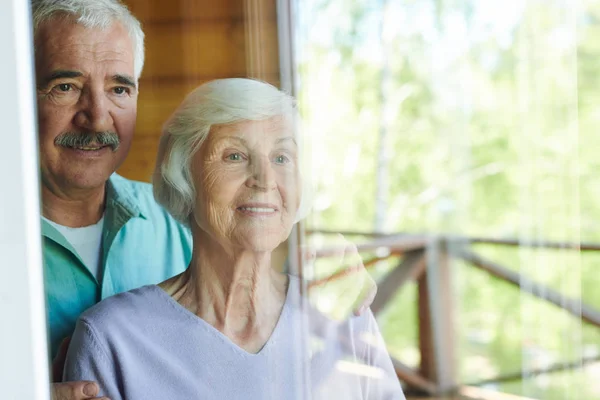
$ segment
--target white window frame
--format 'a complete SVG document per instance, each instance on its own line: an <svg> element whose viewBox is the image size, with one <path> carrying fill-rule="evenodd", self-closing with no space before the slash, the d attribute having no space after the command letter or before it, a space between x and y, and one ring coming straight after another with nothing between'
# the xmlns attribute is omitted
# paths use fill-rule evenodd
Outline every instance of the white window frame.
<svg viewBox="0 0 600 400"><path fill-rule="evenodd" d="M49 400L49 371L47 347L46 315L43 282L40 224L40 212L37 138L31 16L29 0L1 0L0 5L0 75L3 79L3 89L0 93L0 120L2 124L0 135L5 140L0 147L0 170L3 176L0 192L0 316L2 320L0 332L0 385L3 399L15 400L20 399Z"/></svg>

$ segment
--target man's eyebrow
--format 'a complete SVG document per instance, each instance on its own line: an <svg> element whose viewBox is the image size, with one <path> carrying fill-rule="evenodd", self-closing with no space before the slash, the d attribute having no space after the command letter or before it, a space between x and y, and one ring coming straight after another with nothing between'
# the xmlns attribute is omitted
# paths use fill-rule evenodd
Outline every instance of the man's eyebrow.
<svg viewBox="0 0 600 400"><path fill-rule="evenodd" d="M123 85L128 86L135 88L137 87L137 85L133 77L127 75L117 74L112 77L112 80L118 83Z"/></svg>
<svg viewBox="0 0 600 400"><path fill-rule="evenodd" d="M48 76L43 80L42 85L43 86L44 86L55 80L59 79L70 78L75 78L83 76L83 73L79 71L71 70L55 70Z"/></svg>

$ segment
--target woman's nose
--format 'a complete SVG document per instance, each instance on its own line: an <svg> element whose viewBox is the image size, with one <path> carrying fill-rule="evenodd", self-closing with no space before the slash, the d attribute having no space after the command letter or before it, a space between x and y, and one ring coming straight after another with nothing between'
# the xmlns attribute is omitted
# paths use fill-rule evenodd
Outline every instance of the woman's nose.
<svg viewBox="0 0 600 400"><path fill-rule="evenodd" d="M272 163L270 161L267 157L262 157L259 161L252 163L252 169L250 179L247 181L250 187L258 188L264 190L268 190L272 189L276 187L275 172L273 169Z"/></svg>

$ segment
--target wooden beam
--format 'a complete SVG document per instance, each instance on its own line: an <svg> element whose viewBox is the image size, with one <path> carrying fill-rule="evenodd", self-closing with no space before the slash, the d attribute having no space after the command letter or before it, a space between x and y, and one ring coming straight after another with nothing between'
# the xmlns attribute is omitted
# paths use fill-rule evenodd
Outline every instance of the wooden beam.
<svg viewBox="0 0 600 400"><path fill-rule="evenodd" d="M418 372L409 367L393 357L391 357L392 363L397 374L399 379L404 382L411 387L416 389L421 390L428 394L436 394L436 388L435 384L417 373Z"/></svg>
<svg viewBox="0 0 600 400"><path fill-rule="evenodd" d="M398 291L407 281L416 279L424 273L426 265L425 258L425 252L422 250L414 250L406 253L399 265L390 272L382 279L382 283L378 285L378 289L376 297L371 305L371 309L374 314L378 314L382 310Z"/></svg>
<svg viewBox="0 0 600 400"><path fill-rule="evenodd" d="M481 388L470 386L461 386L458 391L459 395L464 399L479 400L537 400L532 398L516 395L499 392Z"/></svg>
<svg viewBox="0 0 600 400"><path fill-rule="evenodd" d="M357 272L361 272L359 268L350 266L337 271L331 275L324 278L311 281L308 286L310 288L317 287L342 278ZM363 263L365 269L369 269L381 261L387 260L388 258L401 255L401 254L393 252L383 257L374 257L370 259Z"/></svg>
<svg viewBox="0 0 600 400"><path fill-rule="evenodd" d="M455 348L454 323L453 313L454 313L452 286L452 274L450 270L450 263L446 241L433 241L427 249L427 268L418 281L419 333L419 344L421 355L421 374L436 384L438 394L450 393L457 388L454 349Z"/></svg>
<svg viewBox="0 0 600 400"><path fill-rule="evenodd" d="M430 240L425 236L408 236L406 237L388 237L376 238L368 242L360 243L356 245L358 251L361 252L374 251L381 248L386 248L393 252L405 252L415 250L424 249ZM327 257L336 255L340 253L340 246L331 245L317 250L317 257Z"/></svg>
<svg viewBox="0 0 600 400"><path fill-rule="evenodd" d="M580 251L600 251L600 244L596 243L579 243L569 242L547 241L530 241L518 239L509 239L495 238L477 237L449 236L447 237L440 237L440 239L445 239L451 242L478 244L486 244L510 246L516 246L537 248L560 249L558 250L570 249ZM341 234L345 236L384 237L388 238L399 237L422 237L422 235L418 235L407 233L388 233L360 231L335 231L323 229L309 229L306 234L322 234L326 235Z"/></svg>
<svg viewBox="0 0 600 400"><path fill-rule="evenodd" d="M476 382L468 385L471 386L482 386L484 385L523 380L524 376L535 376L580 368L586 365L600 362L600 354L592 357L585 357L580 360L570 362L558 363L546 368L541 368L524 371L520 371L508 374L504 374L500 376Z"/></svg>
<svg viewBox="0 0 600 400"><path fill-rule="evenodd" d="M457 238L457 240L464 242L469 242L472 244L490 244L510 246L556 249L561 250L569 249L579 251L600 251L600 244L592 243L557 242L553 241L532 241L512 239L484 238ZM454 240L455 238L450 239Z"/></svg>
<svg viewBox="0 0 600 400"><path fill-rule="evenodd" d="M501 279L517 287L522 291L555 305L563 309L573 315L597 327L600 327L600 312L592 307L585 304L579 299L572 299L551 288L536 282L522 275L499 264L489 260L467 249L459 249L455 255L492 275Z"/></svg>
<svg viewBox="0 0 600 400"><path fill-rule="evenodd" d="M421 375L432 381L436 380L434 353L433 335L432 334L430 305L428 296L429 290L427 276L426 272L417 280L418 289L417 298L418 306L418 335L420 355L420 364L419 371Z"/></svg>

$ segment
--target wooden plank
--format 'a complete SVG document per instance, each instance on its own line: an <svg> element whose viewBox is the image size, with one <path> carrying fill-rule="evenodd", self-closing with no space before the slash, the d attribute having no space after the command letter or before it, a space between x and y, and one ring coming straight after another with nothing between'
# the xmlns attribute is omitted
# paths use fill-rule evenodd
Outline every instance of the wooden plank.
<svg viewBox="0 0 600 400"><path fill-rule="evenodd" d="M461 386L458 391L458 393L461 397L465 399L480 400L537 400L532 398L516 395L504 393L487 389L471 386Z"/></svg>
<svg viewBox="0 0 600 400"><path fill-rule="evenodd" d="M165 21L172 21L177 22L184 18L195 20L202 20L209 21L213 20L239 18L243 17L243 3L238 0L172 0L168 1L160 0L124 0L123 2L127 5L133 14L144 24Z"/></svg>
<svg viewBox="0 0 600 400"><path fill-rule="evenodd" d="M485 238L461 238L463 244L466 241L472 244L489 244L511 246L554 249L562 250L569 249L579 251L600 251L600 244L592 243L559 242L553 241L534 241L511 239Z"/></svg>
<svg viewBox="0 0 600 400"><path fill-rule="evenodd" d="M396 359L392 357L392 363L394 367L395 371L398 376L400 380L404 382L411 387L416 389L421 390L428 394L433 394L436 392L436 388L435 384L420 375L414 370Z"/></svg>
<svg viewBox="0 0 600 400"><path fill-rule="evenodd" d="M579 360L569 362L557 363L545 368L532 369L525 371L519 371L483 380L469 384L471 386L481 386L506 382L510 382L523 380L526 377L530 377L569 370L578 369L590 364L600 363L600 356L597 355L592 357L585 357Z"/></svg>
<svg viewBox="0 0 600 400"><path fill-rule="evenodd" d="M244 6L247 1L231 0L172 0L168 1L162 0L124 0L134 15L144 23L169 23L178 24L182 19L185 21L206 21L223 20L240 19L244 18ZM274 4L274 0L259 0L264 4L271 18L276 19L276 8Z"/></svg>
<svg viewBox="0 0 600 400"><path fill-rule="evenodd" d="M583 242L579 243L569 242L545 241L530 241L518 239L507 239L483 237L443 236L439 239L444 239L451 243L455 243L486 244L512 246L557 249L559 250L570 249L578 251L600 251L600 244L596 243L589 243ZM408 233L388 233L378 232L356 231L334 231L316 228L307 231L308 234L341 234L345 236L385 237L389 238L394 237L402 236L406 237L411 236L422 236Z"/></svg>
<svg viewBox="0 0 600 400"><path fill-rule="evenodd" d="M600 327L600 311L584 303L579 299L572 299L551 288L533 281L525 276L487 259L473 252L466 249L459 249L455 255L479 268L517 287L522 291L555 305L575 316L597 327Z"/></svg>
<svg viewBox="0 0 600 400"><path fill-rule="evenodd" d="M427 271L421 275L417 281L418 293L417 292L418 316L418 324L420 359L419 373L427 379L433 382L437 379L435 365L433 336L431 322L431 317L429 297L429 286L427 276Z"/></svg>
<svg viewBox="0 0 600 400"><path fill-rule="evenodd" d="M422 250L415 250L406 253L400 264L384 277L378 287L377 295L371 305L371 309L374 314L377 314L383 310L388 303L407 281L418 279L424 273L426 265L425 258L425 252Z"/></svg>
<svg viewBox="0 0 600 400"><path fill-rule="evenodd" d="M324 285L333 281L341 279L347 276L361 271L355 266L348 266L324 278L311 281L308 285L309 289L320 286ZM393 252L383 257L374 257L362 263L367 270L377 264L378 262L383 261L391 257L400 255Z"/></svg>
<svg viewBox="0 0 600 400"><path fill-rule="evenodd" d="M269 11L276 8L276 1L254 0L246 0L244 17L245 27L245 43L246 71L248 76L263 80L265 80L264 75L280 70L279 55L279 40L278 19L273 19L273 15Z"/></svg>
<svg viewBox="0 0 600 400"><path fill-rule="evenodd" d="M161 25L147 25L146 30L146 64L142 77L212 76L226 74L238 76L249 74L248 64L251 56L260 61L261 71L268 73L278 72L277 26L276 21L262 21L260 31L260 43L255 47L249 47L247 41L247 24L243 21L225 21L213 23L197 23L183 24L176 27Z"/></svg>
<svg viewBox="0 0 600 400"><path fill-rule="evenodd" d="M393 252L405 252L413 250L423 249L427 244L429 240L426 236L416 236L395 237L393 238L390 237L376 238L370 241L357 244L356 246L359 252L363 252L374 251L380 248L386 248ZM338 246L327 246L317 251L317 257L324 257L333 256L339 253L339 249Z"/></svg>
<svg viewBox="0 0 600 400"><path fill-rule="evenodd" d="M130 152L128 156L117 172L126 178L144 182L150 182L153 169L154 169L155 161L158 148L158 137L140 136L134 136Z"/></svg>
<svg viewBox="0 0 600 400"><path fill-rule="evenodd" d="M421 374L436 384L438 393L449 393L455 390L457 386L456 375L454 320L454 297L452 291L452 278L447 247L447 242L433 241L427 249L427 270L418 281L419 333L419 344L421 352Z"/></svg>

